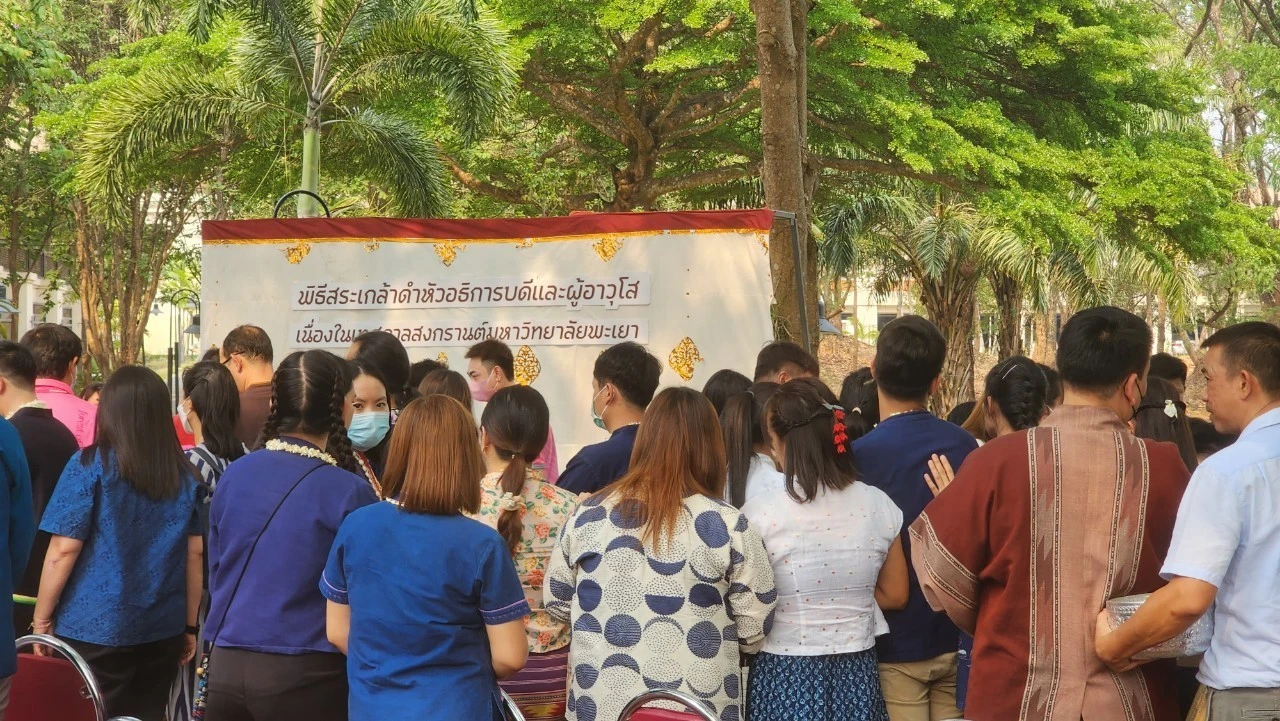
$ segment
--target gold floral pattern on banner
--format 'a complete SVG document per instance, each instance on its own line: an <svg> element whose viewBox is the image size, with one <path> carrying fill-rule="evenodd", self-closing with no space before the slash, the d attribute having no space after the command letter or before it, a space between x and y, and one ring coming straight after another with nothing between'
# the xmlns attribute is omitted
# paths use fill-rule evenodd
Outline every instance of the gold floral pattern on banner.
<svg viewBox="0 0 1280 721"><path fill-rule="evenodd" d="M768 233L758 232L756 234L756 238L759 243L767 254L769 249Z"/></svg>
<svg viewBox="0 0 1280 721"><path fill-rule="evenodd" d="M596 241L592 245L593 249L603 262L609 262L617 253L622 247L623 243L621 239L615 236L605 236Z"/></svg>
<svg viewBox="0 0 1280 721"><path fill-rule="evenodd" d="M299 264L309 253L311 249L311 244L300 241L295 245L285 249L285 256L288 262L295 265Z"/></svg>
<svg viewBox="0 0 1280 721"><path fill-rule="evenodd" d="M375 239L364 243L364 250L370 253L374 252L379 249L380 245L379 241Z"/></svg>
<svg viewBox="0 0 1280 721"><path fill-rule="evenodd" d="M457 241L441 241L434 245L435 252L446 267L451 266L456 259L459 252L465 250L465 244Z"/></svg>
<svg viewBox="0 0 1280 721"><path fill-rule="evenodd" d="M449 360L447 356L444 352L440 352L435 360L446 368L450 367L449 366Z"/></svg>
<svg viewBox="0 0 1280 721"><path fill-rule="evenodd" d="M514 358L514 370L515 380L518 384L527 386L532 384L541 373L541 364L532 348L528 344L520 347Z"/></svg>
<svg viewBox="0 0 1280 721"><path fill-rule="evenodd" d="M517 249L525 249L534 247L534 242L531 236L523 239L517 243Z"/></svg>
<svg viewBox="0 0 1280 721"><path fill-rule="evenodd" d="M686 336L675 347L668 356L668 365L674 371L686 382L690 381L695 373L695 364L705 360L700 354L699 349L691 338Z"/></svg>

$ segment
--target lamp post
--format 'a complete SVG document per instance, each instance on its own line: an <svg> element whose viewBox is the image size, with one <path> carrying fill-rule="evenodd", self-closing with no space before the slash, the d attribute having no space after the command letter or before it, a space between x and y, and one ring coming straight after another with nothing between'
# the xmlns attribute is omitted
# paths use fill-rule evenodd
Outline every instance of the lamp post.
<svg viewBox="0 0 1280 721"><path fill-rule="evenodd" d="M170 306L170 316L168 360L168 378L166 379L171 391L174 406L181 400L180 382L182 355L182 313L184 308L178 304L185 302L188 307L194 307L195 311L194 315L198 315L200 307L200 299L198 294L193 290L182 288L170 294L166 299Z"/></svg>

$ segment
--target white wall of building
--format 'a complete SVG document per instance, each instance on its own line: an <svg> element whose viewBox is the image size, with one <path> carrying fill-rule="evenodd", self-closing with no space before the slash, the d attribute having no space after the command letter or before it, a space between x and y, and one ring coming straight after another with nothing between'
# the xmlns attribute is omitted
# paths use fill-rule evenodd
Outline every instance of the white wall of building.
<svg viewBox="0 0 1280 721"><path fill-rule="evenodd" d="M10 288L0 282L4 300L17 308L16 339L40 323L59 323L70 328L79 336L83 336L83 322L80 300L75 297L71 288L65 284L53 282L30 272L21 287L17 299L13 298ZM11 313L2 313L0 317L0 327L6 335L11 333L13 317ZM8 270L0 265L0 279L8 277Z"/></svg>

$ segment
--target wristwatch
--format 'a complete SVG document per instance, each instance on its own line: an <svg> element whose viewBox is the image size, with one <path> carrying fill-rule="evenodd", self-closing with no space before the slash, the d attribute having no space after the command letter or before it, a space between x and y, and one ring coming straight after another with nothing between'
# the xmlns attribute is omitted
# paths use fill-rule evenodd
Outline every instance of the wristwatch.
<svg viewBox="0 0 1280 721"><path fill-rule="evenodd" d="M198 625L187 625L184 632L185 634L198 636L200 629Z"/></svg>

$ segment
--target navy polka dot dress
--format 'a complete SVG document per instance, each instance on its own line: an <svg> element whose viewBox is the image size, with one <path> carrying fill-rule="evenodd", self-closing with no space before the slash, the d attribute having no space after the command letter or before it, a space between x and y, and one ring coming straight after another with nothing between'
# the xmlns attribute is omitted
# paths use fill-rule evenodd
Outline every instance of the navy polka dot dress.
<svg viewBox="0 0 1280 721"><path fill-rule="evenodd" d="M548 613L572 623L567 721L617 721L624 705L648 689L680 690L706 702L723 721L743 720L744 685L740 667L740 650L756 650L770 629L777 597L772 570L763 543L741 512L720 500L697 495L685 499L683 512L668 543L654 550L642 542L646 512L641 501L611 497L588 499L565 525L543 588Z"/></svg>

